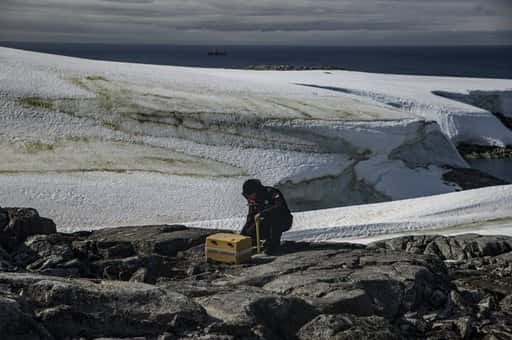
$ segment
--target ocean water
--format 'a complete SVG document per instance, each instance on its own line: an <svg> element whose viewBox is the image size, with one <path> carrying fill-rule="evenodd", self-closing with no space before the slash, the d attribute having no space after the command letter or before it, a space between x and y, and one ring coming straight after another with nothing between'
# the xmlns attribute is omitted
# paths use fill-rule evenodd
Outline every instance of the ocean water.
<svg viewBox="0 0 512 340"><path fill-rule="evenodd" d="M512 159L473 159L467 161L472 167L492 175L496 177L506 181L512 184Z"/></svg>
<svg viewBox="0 0 512 340"><path fill-rule="evenodd" d="M0 42L0 46L10 47L56 54L93 59L140 63L168 65L237 68L244 68L255 65L332 66L349 70L383 73L454 76L497 78L505 78L512 79L512 46L421 47L304 47L282 46L216 46L218 50L227 52L226 56L209 56L208 52L214 48L210 46L137 45L76 44L64 43L42 43Z"/></svg>

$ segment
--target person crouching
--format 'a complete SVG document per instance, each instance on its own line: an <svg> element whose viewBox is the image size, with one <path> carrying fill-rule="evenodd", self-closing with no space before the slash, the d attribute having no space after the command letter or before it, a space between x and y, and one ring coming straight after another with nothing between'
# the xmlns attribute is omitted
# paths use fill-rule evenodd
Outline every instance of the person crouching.
<svg viewBox="0 0 512 340"><path fill-rule="evenodd" d="M260 230L260 239L265 240L264 247L264 252L269 255L277 255L280 251L280 242L282 233L290 229L293 222L293 217L281 192L276 188L265 186L257 179L249 179L243 185L243 190L242 194L247 200L249 209L246 222L241 232L242 235L251 237L254 244L256 241L256 220L259 220Z"/></svg>

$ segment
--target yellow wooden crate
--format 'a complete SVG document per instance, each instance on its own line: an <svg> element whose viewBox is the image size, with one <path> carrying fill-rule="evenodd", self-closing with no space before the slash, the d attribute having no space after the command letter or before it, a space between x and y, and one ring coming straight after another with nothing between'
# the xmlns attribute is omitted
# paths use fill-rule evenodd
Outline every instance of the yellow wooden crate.
<svg viewBox="0 0 512 340"><path fill-rule="evenodd" d="M205 255L207 260L226 263L238 264L250 261L252 254L252 238L240 235L227 233L219 233L208 236L205 243Z"/></svg>

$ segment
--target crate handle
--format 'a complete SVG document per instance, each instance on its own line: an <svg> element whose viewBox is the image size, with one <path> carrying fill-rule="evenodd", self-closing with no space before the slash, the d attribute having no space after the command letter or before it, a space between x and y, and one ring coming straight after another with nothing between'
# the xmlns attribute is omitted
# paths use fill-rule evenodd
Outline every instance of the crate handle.
<svg viewBox="0 0 512 340"><path fill-rule="evenodd" d="M217 245L217 242L214 240L210 240L210 244L211 242L212 244Z"/></svg>
<svg viewBox="0 0 512 340"><path fill-rule="evenodd" d="M232 243L228 242L227 245L231 247L235 247L234 246Z"/></svg>

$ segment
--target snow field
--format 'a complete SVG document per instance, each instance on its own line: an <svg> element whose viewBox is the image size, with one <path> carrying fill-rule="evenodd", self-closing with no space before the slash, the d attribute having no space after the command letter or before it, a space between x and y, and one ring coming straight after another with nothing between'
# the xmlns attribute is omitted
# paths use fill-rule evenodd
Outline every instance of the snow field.
<svg viewBox="0 0 512 340"><path fill-rule="evenodd" d="M448 193L426 201L407 200L369 205L368 211L360 206L296 213L296 227L286 237L296 239L335 240L427 228L440 228L510 216L510 187L504 187L503 202L494 199L488 191L479 191L480 199L454 192L461 188L442 179L448 167L468 167L455 148L455 143L466 142L512 146L512 134L482 103L491 95L497 95L500 109L508 110L512 80L389 75L344 71L255 71L161 66L95 61L0 48L0 170L0 206L30 206L55 219L60 229L66 231L120 225L201 221L211 228L220 223L235 230L246 210L240 194L241 185L246 178L258 177L266 184L279 186L297 209L305 209L409 198ZM450 98L439 95L439 91L461 95ZM399 209L405 205L410 215Z"/></svg>

